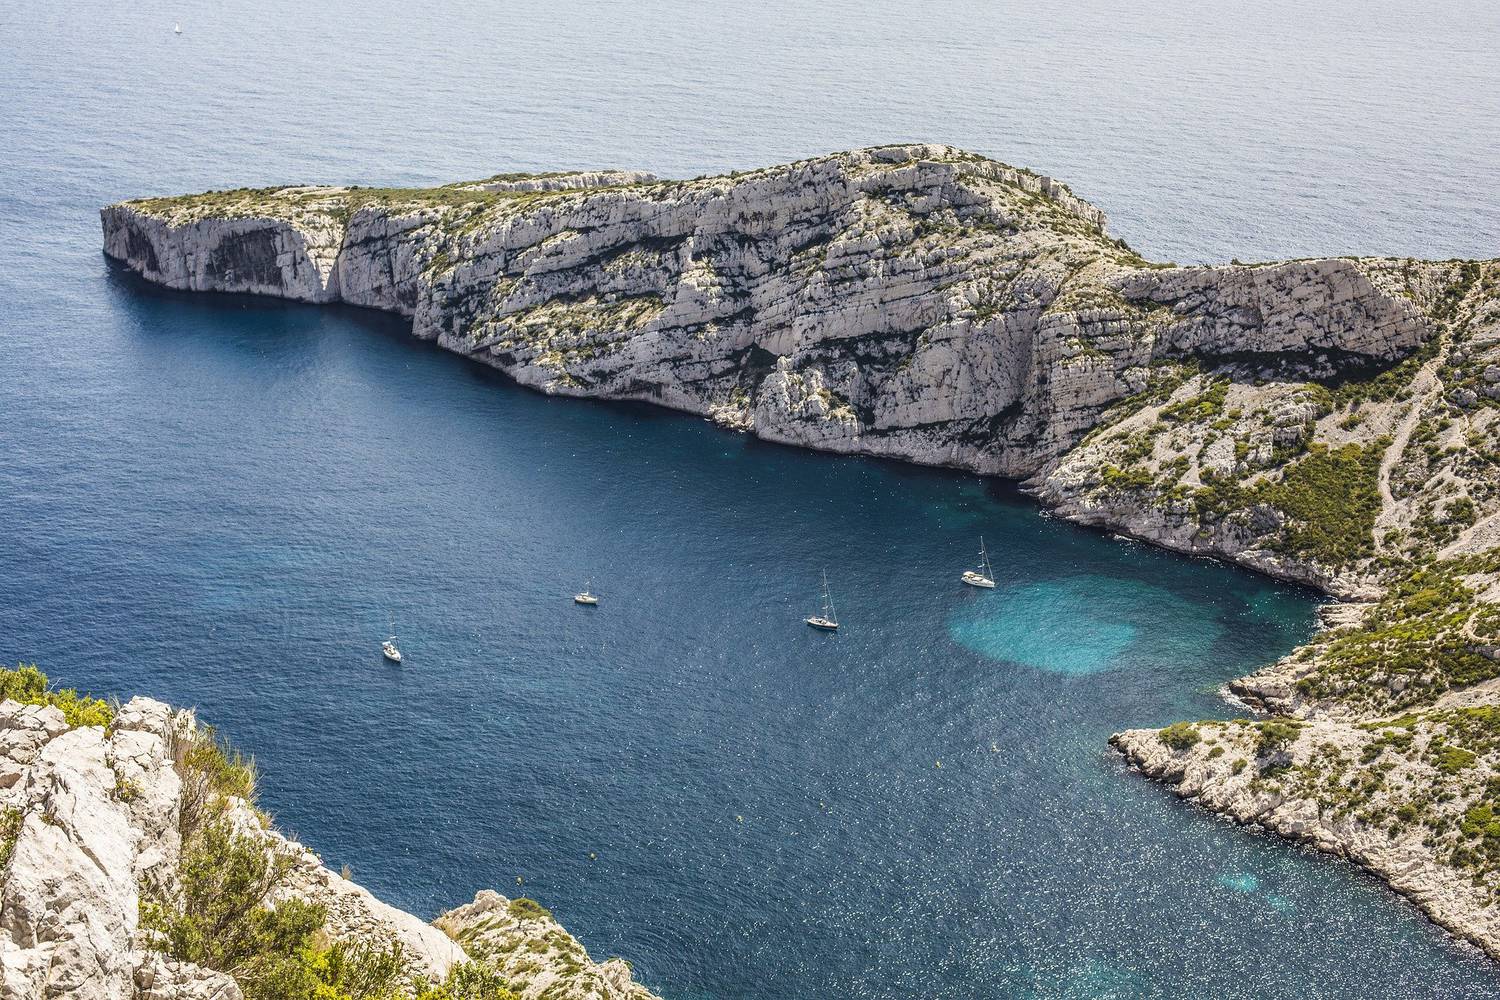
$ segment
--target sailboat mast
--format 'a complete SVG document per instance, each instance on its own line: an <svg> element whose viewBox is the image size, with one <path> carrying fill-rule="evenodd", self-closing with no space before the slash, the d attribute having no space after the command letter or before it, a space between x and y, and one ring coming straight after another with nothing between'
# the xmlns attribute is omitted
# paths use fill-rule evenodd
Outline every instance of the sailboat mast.
<svg viewBox="0 0 1500 1000"><path fill-rule="evenodd" d="M824 569L823 576L824 618L830 621L836 621L836 614L831 597L826 571Z"/></svg>

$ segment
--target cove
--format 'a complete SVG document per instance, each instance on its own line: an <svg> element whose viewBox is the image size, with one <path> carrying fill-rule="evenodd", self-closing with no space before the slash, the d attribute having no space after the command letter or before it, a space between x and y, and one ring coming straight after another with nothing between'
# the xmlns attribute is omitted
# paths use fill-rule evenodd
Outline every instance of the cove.
<svg viewBox="0 0 1500 1000"><path fill-rule="evenodd" d="M1210 820L1128 775L1103 742L1115 728L1229 713L1214 688L1289 649L1313 627L1314 595L1219 564L1182 558L1050 519L1011 487L962 474L782 449L648 407L546 398L407 337L403 323L374 313L157 292L101 265L97 337L68 380L26 386L43 400L7 423L4 477L23 555L0 585L7 654L67 666L69 683L193 704L258 758L277 819L393 904L432 913L489 884L542 898L599 958L622 953L663 997L1362 995L1372 983L1394 996L1480 995L1489 971L1374 882L1341 865ZM835 636L804 627L826 567L844 626ZM958 583L984 534L1001 587L981 593ZM401 668L383 663L377 643L393 620L407 658ZM596 611L570 603L585 577L604 598Z"/></svg>
<svg viewBox="0 0 1500 1000"><path fill-rule="evenodd" d="M388 901L430 915L488 886L538 897L601 959L617 952L666 1000L953 997L1477 997L1494 995L1497 974L1358 871L1212 820L1124 770L1103 741L1118 728L1228 713L1217 685L1288 650L1312 627L1313 597L1232 569L1125 544L1051 520L1003 485L949 473L776 449L662 411L541 397L409 338L390 318L228 298L167 296L116 276L99 257L98 207L120 198L292 181L422 185L510 170L625 167L682 178L908 138L946 141L1065 178L1113 213L1113 229L1149 256L1183 262L1385 252L1439 258L1493 253L1495 134L1493 31L1457 3L1384 10L1351 39L1344 12L1278 0L1252 9L1140 7L1118 31L1099 32L1119 12L1087 1L1073 17L1039 17L1034 4L970 5L961 18L912 18L909 4L638 5L520 3L508 18L477 4L409 13L379 2L352 19L339 5L227 4L185 17L180 39L160 10L86 1L19 8L0 28L0 126L11 140L0 162L0 659L37 661L64 684L193 704L261 763L265 803L286 826ZM957 584L984 534L1004 585L992 601ZM826 566L846 628L828 637L802 626ZM1279 18L1299 24L1298 53L1315 78L1266 74L1286 36L1262 29ZM377 648L393 618L409 662L388 669ZM577 614L569 598L591 576L605 604ZM1209 113L1161 115L1164 93L1202 104Z"/></svg>

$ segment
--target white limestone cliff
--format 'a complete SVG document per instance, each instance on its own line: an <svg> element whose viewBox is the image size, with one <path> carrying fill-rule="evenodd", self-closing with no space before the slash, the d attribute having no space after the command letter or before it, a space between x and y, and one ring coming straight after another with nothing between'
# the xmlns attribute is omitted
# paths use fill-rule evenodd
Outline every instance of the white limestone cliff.
<svg viewBox="0 0 1500 1000"><path fill-rule="evenodd" d="M0 873L0 997L4 1000L242 1000L242 990L230 975L173 959L159 950L139 921L143 891L172 885L182 856L178 813L184 807L176 751L197 726L191 714L139 697L120 708L111 726L69 726L59 708L0 701L0 811L3 815L5 858ZM440 983L454 966L472 961L462 944L440 927L391 906L329 869L306 847L287 840L246 803L235 800L230 813L236 826L291 862L291 874L274 898L296 898L326 908L325 932L332 940L383 947L398 945L410 974ZM525 949L537 968L512 980L525 997L535 981L558 987L550 996L580 1000L650 1000L652 993L633 983L623 961L593 965L579 943L548 918L547 949ZM442 918L457 928L474 926L463 917L495 894L490 893Z"/></svg>
<svg viewBox="0 0 1500 1000"><path fill-rule="evenodd" d="M1152 506L1127 497L1100 504L1067 456L1115 407L1139 394L1164 367L1236 367L1248 394L1273 398L1282 386L1363 375L1408 357L1439 335L1436 304L1454 280L1454 264L1341 259L1185 268L1149 264L1106 233L1103 214L1056 181L948 147L913 145L859 150L726 177L660 182L626 174L513 177L418 191L294 187L128 202L103 209L105 251L151 281L178 289L256 293L310 302L346 302L410 316L415 335L503 370L524 384L549 393L647 401L701 415L769 440L838 452L878 455L1029 480L1045 501L1082 520L1121 527L1157 542L1236 558L1271 573L1333 586L1338 574L1258 550L1254 531L1198 532L1198 524L1168 524Z"/></svg>

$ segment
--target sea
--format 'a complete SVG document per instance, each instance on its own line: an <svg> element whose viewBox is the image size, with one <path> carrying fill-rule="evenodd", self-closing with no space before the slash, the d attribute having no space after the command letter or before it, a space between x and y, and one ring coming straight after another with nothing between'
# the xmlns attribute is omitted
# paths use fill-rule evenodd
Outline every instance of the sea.
<svg viewBox="0 0 1500 1000"><path fill-rule="evenodd" d="M1013 484L945 470L787 450L647 406L548 398L410 337L406 322L372 312L152 289L102 257L97 208L122 198L275 183L435 184L505 171L621 167L685 178L889 142L945 142L1061 178L1109 212L1112 230L1150 258L1188 262L1332 255L1500 256L1500 6L1445 0L1181 5L1133 0L650 2L58 2L0 11L0 663L37 662L59 682L109 696L147 695L191 707L258 762L262 803L286 829L386 900L429 918L489 887L542 901L598 960L618 954L665 1000L764 998L1461 998L1500 992L1497 970L1354 866L1220 821L1128 771L1105 741L1114 730L1235 714L1220 685L1281 656L1314 632L1318 595L1216 562L1186 558L1052 519ZM993 592L960 585L983 536L998 580ZM842 629L809 630L825 571ZM379 641L395 634L406 660L384 662ZM596 609L572 604L585 583L602 597Z"/></svg>

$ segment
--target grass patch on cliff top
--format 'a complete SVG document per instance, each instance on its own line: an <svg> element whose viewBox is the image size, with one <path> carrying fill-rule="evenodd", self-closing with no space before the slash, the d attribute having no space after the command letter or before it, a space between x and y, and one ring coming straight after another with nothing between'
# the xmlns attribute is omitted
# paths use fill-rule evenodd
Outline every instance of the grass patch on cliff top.
<svg viewBox="0 0 1500 1000"><path fill-rule="evenodd" d="M207 220L268 218L294 221L322 219L345 226L357 211L374 206L398 213L433 209L466 209L481 213L496 206L513 211L583 193L572 189L549 191L484 191L469 186L471 181L426 188L291 186L237 189L167 197L131 200L123 204L141 213L179 226ZM589 194L605 189L588 189Z"/></svg>

